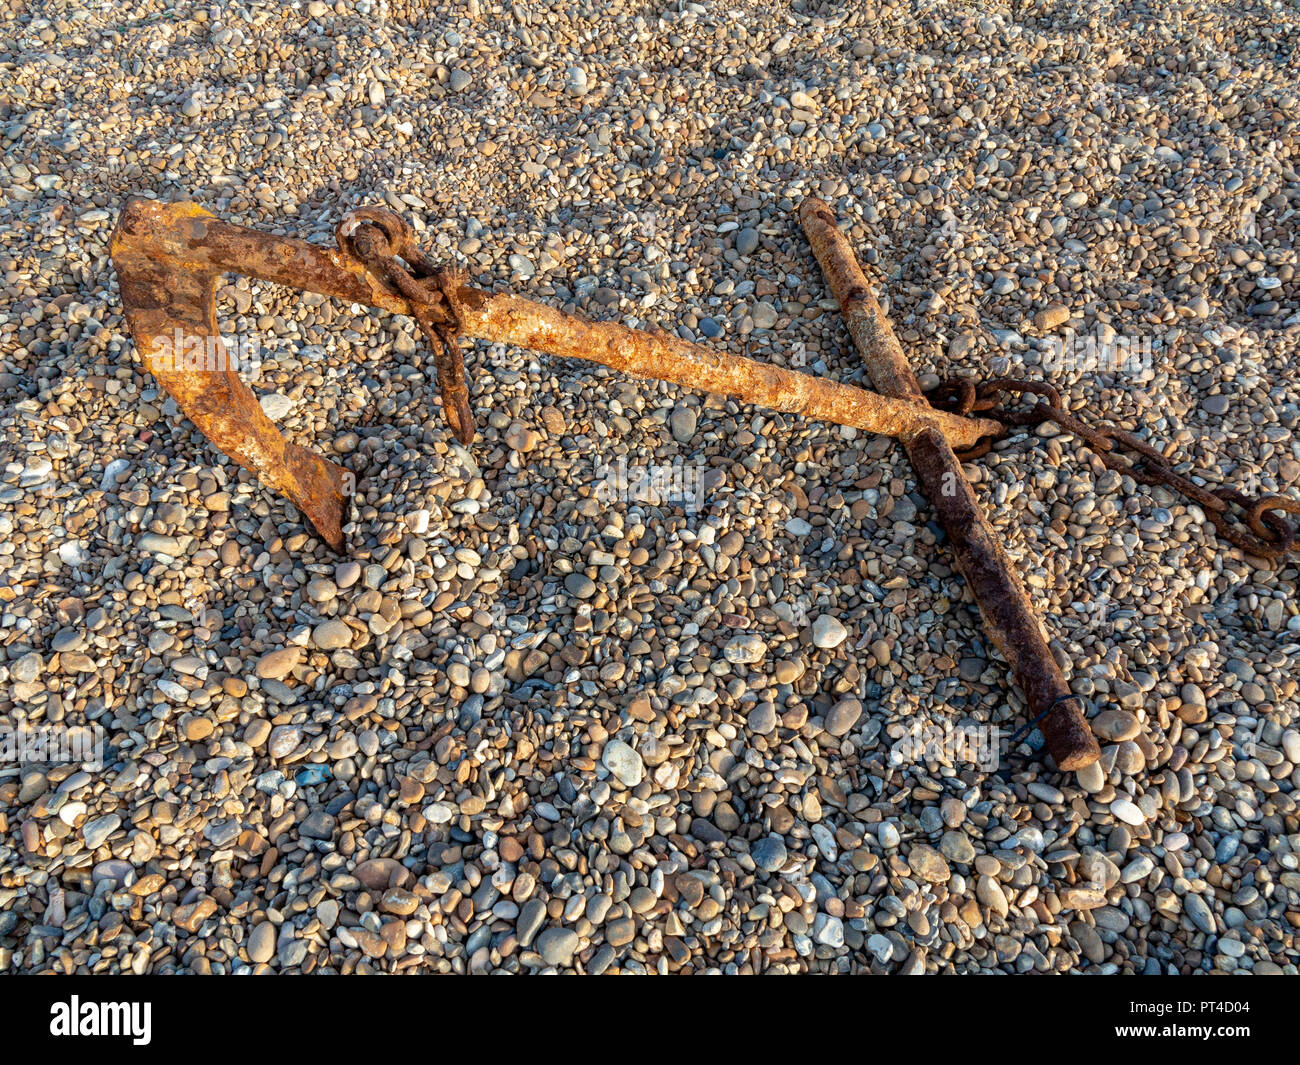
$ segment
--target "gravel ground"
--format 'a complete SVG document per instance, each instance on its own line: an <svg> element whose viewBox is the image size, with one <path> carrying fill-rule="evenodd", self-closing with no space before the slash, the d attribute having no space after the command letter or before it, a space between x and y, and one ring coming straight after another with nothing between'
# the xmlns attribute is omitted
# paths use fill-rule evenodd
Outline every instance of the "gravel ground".
<svg viewBox="0 0 1300 1065"><path fill-rule="evenodd" d="M864 259L883 271L895 321L916 366L935 373L1040 368L1053 336L1130 337L1146 354L1137 367L1054 366L1069 399L1171 445L1210 482L1284 491L1300 480L1295 235L1299 198L1295 12L1278 3L668 3L251 4L189 9L143 0L101 5L8 0L0 26L0 641L0 713L6 726L102 728L104 767L30 761L0 765L0 970L29 972L464 971L1296 972L1300 879L1297 567L1242 557L1175 496L1109 474L1072 437L1016 438L969 468L1105 746L1101 764L1073 777L1002 743L1000 774L915 730L1015 728L1024 710L944 554L901 451L890 441L497 345L468 356L481 438L466 451L447 432L411 321L235 278L219 294L223 330L274 350L254 386L289 437L332 452L360 478L348 558L333 555L284 503L210 448L145 374L127 333L105 244L128 193L195 199L229 220L324 241L347 208L384 200L412 218L429 253L538 298L850 381L863 375L791 210L810 191L830 200ZM698 477L695 499L610 483L620 462Z"/></svg>

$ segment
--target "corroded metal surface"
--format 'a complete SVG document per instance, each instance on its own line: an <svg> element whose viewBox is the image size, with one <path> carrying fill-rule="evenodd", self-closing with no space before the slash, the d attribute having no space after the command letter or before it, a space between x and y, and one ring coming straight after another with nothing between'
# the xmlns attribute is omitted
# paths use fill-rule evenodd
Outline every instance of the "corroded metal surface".
<svg viewBox="0 0 1300 1065"><path fill-rule="evenodd" d="M455 435L466 447L474 441L475 433L463 355L457 341L460 323L446 293L461 282L455 270L435 266L420 250L410 229L399 215L386 208L368 208L350 213L335 232L340 247L362 261L369 272L386 280L406 298L408 307L433 350L443 410Z"/></svg>
<svg viewBox="0 0 1300 1065"><path fill-rule="evenodd" d="M450 291L464 334L504 342L554 355L595 362L638 377L656 378L704 391L729 395L776 410L901 438L927 427L934 427L959 446L999 430L996 424L982 419L944 420L924 400L900 401L860 388L740 357L680 339L667 333L635 330L614 322L595 322L507 293L487 294L466 286Z"/></svg>
<svg viewBox="0 0 1300 1065"><path fill-rule="evenodd" d="M916 474L948 537L948 544L978 606L987 633L1011 669L1035 717L1045 714L1037 724L1061 770L1080 769L1099 757L1099 748L1083 715L1081 702L1073 696L1046 642L1041 625L1021 583L986 519L953 451L941 435L928 430L916 435L906 446Z"/></svg>
<svg viewBox="0 0 1300 1065"><path fill-rule="evenodd" d="M1261 559L1280 560L1296 547L1299 532L1283 515L1300 515L1300 500L1275 494L1251 495L1227 486L1212 489L1173 469L1176 461L1131 432L1109 425L1086 422L1065 407L1057 388L1044 382L1001 377L978 382L970 377L946 380L926 394L931 403L964 415L981 414L994 418L1007 427L1028 427L1052 422L1086 444L1106 466L1144 485L1166 487L1200 506L1203 515L1223 538L1245 552ZM1030 407L1019 409L1001 406L1005 396L1037 395L1038 399ZM965 460L982 454L994 442L991 437L960 457Z"/></svg>
<svg viewBox="0 0 1300 1065"><path fill-rule="evenodd" d="M112 239L111 249L127 320L144 364L187 416L216 447L276 491L287 497L335 550L343 550L342 524L346 470L309 450L284 439L233 366L212 364L193 368L179 342L197 341L204 360L224 350L215 318L216 278L230 269L302 287L301 278L312 276L320 286L362 302L374 302L366 277L333 252L301 242L277 242L274 248L216 220L196 205L165 205L134 199L126 205Z"/></svg>
<svg viewBox="0 0 1300 1065"><path fill-rule="evenodd" d="M901 437L923 488L946 532L956 561L978 605L986 631L1011 668L1056 763L1063 770L1081 769L1099 758L1099 747L1084 717L1081 701L1071 692L1044 638L1041 623L980 507L950 442L928 426ZM921 395L920 387L892 330L829 206L811 196L799 208L799 218L833 293L843 310L849 331L866 364L873 383L879 391L911 399Z"/></svg>
<svg viewBox="0 0 1300 1065"><path fill-rule="evenodd" d="M649 333L613 323L592 322L510 294L481 292L423 257L401 217L381 207L354 212L339 229L339 249L264 233L223 222L196 205L131 198L125 205L110 245L127 317L144 363L192 421L215 446L293 502L331 546L341 551L347 470L282 437L234 368L192 368L160 356L159 342L181 335L216 341L215 294L217 276L230 271L415 317L434 347L445 414L459 439L472 440L473 428L463 362L455 342L457 335L533 348L552 355L596 362L635 375L655 378L874 433L908 437L925 428L936 429L956 447L968 447L1001 429L997 422L934 410L918 393L900 399L716 351L661 332Z"/></svg>
<svg viewBox="0 0 1300 1065"><path fill-rule="evenodd" d="M868 373L876 390L882 394L924 403L925 397L887 318L871 290L869 282L843 236L828 205L814 197L808 197L799 207L799 218L829 287L839 303L848 330L867 365Z"/></svg>

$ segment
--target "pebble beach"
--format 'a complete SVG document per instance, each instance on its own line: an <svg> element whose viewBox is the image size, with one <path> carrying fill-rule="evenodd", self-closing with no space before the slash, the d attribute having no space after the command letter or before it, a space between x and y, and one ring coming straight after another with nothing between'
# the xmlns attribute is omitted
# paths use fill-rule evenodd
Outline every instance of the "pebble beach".
<svg viewBox="0 0 1300 1065"><path fill-rule="evenodd" d="M1300 611L1297 558L1253 559L1219 537L1195 504L1110 470L1066 432L1017 432L965 468L1103 748L1100 762L1068 775L1038 754L1023 699L988 637L901 448L892 440L499 344L465 345L478 440L462 447L442 416L432 361L412 319L231 275L217 291L222 333L262 352L250 385L280 430L356 474L345 555L333 553L292 507L210 445L145 371L124 317L107 243L128 195L194 201L229 222L328 244L349 209L383 203L407 217L429 257L462 268L474 283L836 380L870 386L794 213L808 194L827 200L873 278L922 385L953 375L1044 377L1076 411L1136 430L1208 486L1300 496L1299 17L1286 3L766 3L253 2L226 6L0 0L0 729L68 729L102 737L102 761L0 760L0 973L1296 973L1300 960Z"/></svg>

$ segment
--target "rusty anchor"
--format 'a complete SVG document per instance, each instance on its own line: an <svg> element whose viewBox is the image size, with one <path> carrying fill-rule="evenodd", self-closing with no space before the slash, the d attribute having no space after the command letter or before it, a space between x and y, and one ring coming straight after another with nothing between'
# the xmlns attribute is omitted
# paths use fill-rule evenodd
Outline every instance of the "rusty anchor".
<svg viewBox="0 0 1300 1065"><path fill-rule="evenodd" d="M349 471L282 437L232 365L176 358L178 340L198 340L202 351L222 350L215 315L216 278L237 273L413 317L433 349L442 407L455 437L469 445L475 434L460 337L471 337L599 363L636 376L650 377L900 439L943 528L991 638L1012 670L1050 753L1061 770L1083 769L1099 757L1098 744L1046 641L1040 620L978 503L960 463L982 453L1010 428L1053 419L1097 450L1105 463L1146 484L1164 484L1195 500L1231 543L1261 557L1279 557L1294 545L1297 533L1280 515L1300 513L1300 502L1272 495L1253 500L1226 488L1213 493L1173 470L1162 454L1127 432L1089 428L1062 407L1054 388L1041 382L947 382L925 395L828 204L811 197L799 207L799 219L870 375L875 392L721 352L666 334L584 319L510 293L493 293L473 287L455 270L428 261L402 217L386 208L359 208L338 225L334 248L227 224L194 203L129 199L110 243L127 319L144 364L213 445L291 501L334 550L344 550L343 524ZM993 397L1024 392L1047 397L1030 411L998 411ZM1228 518L1232 506L1245 513L1244 523ZM1133 461L1121 458L1118 444L1137 455Z"/></svg>
<svg viewBox="0 0 1300 1065"><path fill-rule="evenodd" d="M492 293L469 286L457 272L428 262L401 216L383 207L354 211L336 229L338 248L273 235L224 222L197 205L131 198L123 209L110 244L128 324L145 365L194 424L218 449L291 501L335 551L345 549L342 529L348 471L313 451L283 439L235 368L224 361L198 366L176 354L178 336L202 350L221 350L215 310L216 280L224 273L237 273L414 317L433 346L443 409L456 436L466 445L475 438L463 360L456 338L469 337L534 349L555 356L593 361L636 376L658 378L704 391L729 395L776 410L892 436L908 435L920 426L932 427L956 447L967 447L1001 430L997 421L948 413L914 399L903 400L703 347L663 332L646 332L610 322L592 322L509 293Z"/></svg>

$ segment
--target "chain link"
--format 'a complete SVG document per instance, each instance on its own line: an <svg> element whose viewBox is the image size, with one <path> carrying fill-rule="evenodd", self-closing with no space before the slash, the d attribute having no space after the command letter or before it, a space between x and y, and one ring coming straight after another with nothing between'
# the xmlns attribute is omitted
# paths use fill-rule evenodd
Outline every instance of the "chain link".
<svg viewBox="0 0 1300 1065"><path fill-rule="evenodd" d="M969 378L948 378L926 392L926 398L935 408L965 416L973 414L1001 422L1006 431L1052 422L1081 439L1107 467L1146 485L1167 487L1199 505L1221 536L1245 552L1263 558L1278 559L1296 546L1297 530L1282 514L1300 515L1300 501L1270 493L1254 498L1229 487L1212 490L1175 471L1165 455L1130 432L1110 425L1088 425L1065 407L1058 390L1046 382L1002 377L979 382ZM965 462L982 456L990 450L995 441L986 440L958 456ZM1034 395L1038 401L1027 407L1002 406L1006 398Z"/></svg>
<svg viewBox="0 0 1300 1065"><path fill-rule="evenodd" d="M421 251L409 226L396 212L378 207L356 209L335 229L339 248L362 262L370 272L390 283L405 299L413 316L433 350L444 413L454 434L466 446L474 439L475 427L469 400L464 359L457 342L460 324L449 293L462 281L455 269L436 265Z"/></svg>

